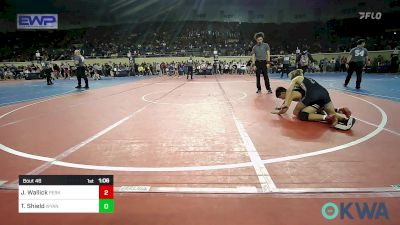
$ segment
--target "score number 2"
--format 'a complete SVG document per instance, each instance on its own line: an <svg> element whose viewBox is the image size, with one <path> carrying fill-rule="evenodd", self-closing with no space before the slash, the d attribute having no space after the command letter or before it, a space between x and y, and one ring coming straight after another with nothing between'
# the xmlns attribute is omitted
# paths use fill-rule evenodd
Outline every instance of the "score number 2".
<svg viewBox="0 0 400 225"><path fill-rule="evenodd" d="M99 188L99 198L102 199L113 199L113 193L114 195L113 186L111 185L100 185Z"/></svg>

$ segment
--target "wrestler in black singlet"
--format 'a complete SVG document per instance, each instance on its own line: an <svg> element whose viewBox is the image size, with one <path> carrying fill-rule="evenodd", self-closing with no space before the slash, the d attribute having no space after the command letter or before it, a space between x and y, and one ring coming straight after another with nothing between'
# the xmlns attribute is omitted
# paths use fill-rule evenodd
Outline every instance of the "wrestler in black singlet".
<svg viewBox="0 0 400 225"><path fill-rule="evenodd" d="M302 96L300 102L302 102L305 106L309 106L318 105L319 107L323 107L331 101L328 91L322 86L313 79L312 78L304 77L303 81L298 88L294 89L300 92Z"/></svg>

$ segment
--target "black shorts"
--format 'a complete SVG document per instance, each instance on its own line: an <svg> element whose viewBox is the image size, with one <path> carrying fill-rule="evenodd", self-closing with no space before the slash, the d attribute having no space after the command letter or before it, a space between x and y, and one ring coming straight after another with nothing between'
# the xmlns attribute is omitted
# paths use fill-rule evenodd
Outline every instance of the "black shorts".
<svg viewBox="0 0 400 225"><path fill-rule="evenodd" d="M313 91L312 93L306 93L306 94L301 101L306 107L308 106L312 106L316 105L320 107L325 107L325 105L331 102L331 99L329 94L327 90L323 89L317 91Z"/></svg>
<svg viewBox="0 0 400 225"><path fill-rule="evenodd" d="M78 66L76 70L77 76L84 77L86 77L85 69L86 68L82 66Z"/></svg>

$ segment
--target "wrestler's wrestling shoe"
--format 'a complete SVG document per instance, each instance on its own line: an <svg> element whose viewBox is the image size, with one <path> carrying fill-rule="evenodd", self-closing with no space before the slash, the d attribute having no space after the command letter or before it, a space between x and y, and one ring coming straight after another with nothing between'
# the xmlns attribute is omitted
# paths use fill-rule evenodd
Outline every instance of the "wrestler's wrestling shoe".
<svg viewBox="0 0 400 225"><path fill-rule="evenodd" d="M351 129L354 125L356 121L356 119L352 117L348 117L350 118L348 119L343 123L344 122L339 122L333 127L339 130L347 131Z"/></svg>

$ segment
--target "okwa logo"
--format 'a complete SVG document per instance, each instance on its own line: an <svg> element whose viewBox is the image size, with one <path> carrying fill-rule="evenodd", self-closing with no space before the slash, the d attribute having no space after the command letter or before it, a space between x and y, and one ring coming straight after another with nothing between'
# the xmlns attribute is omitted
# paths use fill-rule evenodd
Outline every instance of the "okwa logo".
<svg viewBox="0 0 400 225"><path fill-rule="evenodd" d="M329 220L333 220L339 216L341 220L349 219L350 220L358 219L362 220L366 219L371 220L380 220L384 219L389 220L389 216L387 208L384 202L380 202L366 203L350 202L346 203L342 201L339 206L333 202L329 202L324 204L322 208L322 213L323 217Z"/></svg>

